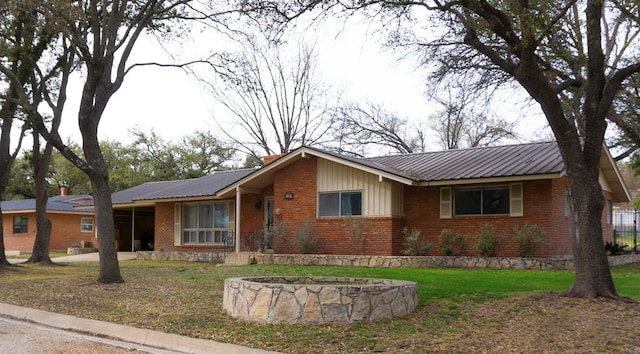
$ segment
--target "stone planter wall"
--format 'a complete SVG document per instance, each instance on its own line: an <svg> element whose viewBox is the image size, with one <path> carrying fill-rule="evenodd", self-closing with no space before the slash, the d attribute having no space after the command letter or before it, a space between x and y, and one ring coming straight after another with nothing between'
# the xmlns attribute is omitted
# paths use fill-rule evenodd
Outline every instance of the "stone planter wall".
<svg viewBox="0 0 640 354"><path fill-rule="evenodd" d="M347 323L382 320L405 316L414 311L418 303L417 292L417 283L399 280L355 278L319 277L258 277L254 278L236 278L226 279L224 285L223 307L228 314L239 319L264 323L283 324L308 323L314 324L329 323Z"/></svg>
<svg viewBox="0 0 640 354"><path fill-rule="evenodd" d="M259 253L255 255L258 264L303 265L321 265L363 267L388 267L397 268L401 267L412 268L467 268L533 270L574 270L573 258L548 259L544 258L511 258L489 257L444 257L422 256L372 256L326 255L280 254L265 254ZM628 254L630 255L609 256L610 265L615 266L634 263L640 263L640 255Z"/></svg>
<svg viewBox="0 0 640 354"><path fill-rule="evenodd" d="M157 260L174 261L197 262L224 263L224 253L218 252L178 252L156 251L139 251L137 254L137 260Z"/></svg>
<svg viewBox="0 0 640 354"><path fill-rule="evenodd" d="M538 258L462 257L408 256L366 256L344 255L319 255L251 253L258 264L303 265L320 265L366 267L453 268L485 268L489 269L574 270L574 265L571 257L561 258ZM184 252L142 251L137 253L140 260L165 260L178 261L224 263L224 253L208 252ZM640 254L625 254L608 257L610 266L617 266L635 263L640 263Z"/></svg>

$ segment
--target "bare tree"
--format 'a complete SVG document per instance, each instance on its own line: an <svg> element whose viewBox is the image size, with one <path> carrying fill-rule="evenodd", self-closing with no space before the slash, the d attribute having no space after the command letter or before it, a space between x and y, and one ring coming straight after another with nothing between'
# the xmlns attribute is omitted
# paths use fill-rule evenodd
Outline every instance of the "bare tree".
<svg viewBox="0 0 640 354"><path fill-rule="evenodd" d="M366 155L369 149L388 149L384 152L407 153L425 152L426 148L426 132L423 127L412 125L405 119L399 117L385 108L382 104L370 103L363 105L352 103L334 109L332 113L334 122L332 132L334 141L331 145L341 152L362 156Z"/></svg>
<svg viewBox="0 0 640 354"><path fill-rule="evenodd" d="M601 219L604 201L598 177L608 115L625 82L640 72L639 42L635 34L640 26L639 10L640 4L636 1L598 0L571 0L556 2L457 0L389 1L382 0L310 1L270 1L274 21L290 22L310 10L320 9L327 15L333 8L350 13L358 11L394 22L392 39L392 44L417 50L425 64L436 64L433 80L441 80L452 75L461 76L467 84L480 91L513 82L523 88L540 107L553 131L566 168L569 184L571 219L571 236L575 266L575 280L566 295L588 298L603 297L618 298L603 245Z"/></svg>
<svg viewBox="0 0 640 354"><path fill-rule="evenodd" d="M431 127L436 134L438 140L443 149L452 149L489 146L497 144L510 139L517 139L518 135L515 131L517 120L510 121L495 117L490 119L488 105L478 108L479 95L473 92L462 84L458 83L453 87L448 89L445 97L442 93L433 99L444 108L431 116Z"/></svg>
<svg viewBox="0 0 640 354"><path fill-rule="evenodd" d="M249 154L257 158L266 155L283 154L300 145L314 145L320 141L331 124L326 119L326 93L316 75L316 56L312 45L299 44L293 55L286 55L282 46L278 46L271 42L260 43L256 37L246 34L240 53L230 53L220 56L216 65L218 80L210 85L213 98L224 106L236 122L230 129L221 126L227 137ZM244 134L240 134L235 127L240 128Z"/></svg>

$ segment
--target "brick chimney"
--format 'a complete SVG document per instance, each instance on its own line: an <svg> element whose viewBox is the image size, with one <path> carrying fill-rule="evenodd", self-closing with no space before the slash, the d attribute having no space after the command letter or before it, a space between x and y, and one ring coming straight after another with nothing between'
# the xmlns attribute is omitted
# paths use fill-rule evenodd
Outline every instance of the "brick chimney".
<svg viewBox="0 0 640 354"><path fill-rule="evenodd" d="M263 159L263 165L267 165L271 163L281 157L285 155L286 154L280 154L276 155L272 155L264 156Z"/></svg>
<svg viewBox="0 0 640 354"><path fill-rule="evenodd" d="M63 185L61 185L60 188L60 196L67 196L69 191L67 186Z"/></svg>

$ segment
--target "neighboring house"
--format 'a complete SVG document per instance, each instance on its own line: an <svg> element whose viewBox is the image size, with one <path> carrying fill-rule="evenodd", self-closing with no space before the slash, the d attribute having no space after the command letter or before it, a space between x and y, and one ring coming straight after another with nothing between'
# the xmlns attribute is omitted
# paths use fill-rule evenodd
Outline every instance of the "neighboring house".
<svg viewBox="0 0 640 354"><path fill-rule="evenodd" d="M47 215L52 224L50 244L50 252L66 252L67 248L74 246L78 246L83 242L91 242L95 247L96 243L95 235L94 214L93 209L79 209L74 207L93 200L90 195L62 195L48 198L47 209ZM36 234L35 199L2 201L1 205L3 222L4 245L6 252L18 251L22 253L32 251Z"/></svg>
<svg viewBox="0 0 640 354"><path fill-rule="evenodd" d="M448 229L467 237L467 255L475 255L475 236L482 224L491 222L498 231L505 231L512 235L514 226L526 223L539 225L550 237L537 255L546 257L572 255L567 214L567 180L562 160L555 142L538 143L366 158L355 158L308 147L301 147L284 156L267 157L261 169L219 172L198 179L145 184L113 194L114 207L119 215L135 215L140 212L154 220L152 241L155 250L175 252L221 252L225 241L235 239L236 250L244 250L249 235L261 235L264 229L289 230L273 237L271 244L275 253L299 253L294 231L305 223L314 226L320 236L316 253L343 254L399 255L403 247L402 227L420 229L423 237L436 245L429 254L442 255L441 248L437 246L441 230ZM612 203L629 201L629 195L609 152L603 149L600 180L606 203L602 218L604 240L612 240ZM347 218L364 221L363 235L356 240L350 236L345 222ZM510 238L501 242L497 256L518 256L516 243ZM133 230L130 234L139 234L131 225L122 225Z"/></svg>

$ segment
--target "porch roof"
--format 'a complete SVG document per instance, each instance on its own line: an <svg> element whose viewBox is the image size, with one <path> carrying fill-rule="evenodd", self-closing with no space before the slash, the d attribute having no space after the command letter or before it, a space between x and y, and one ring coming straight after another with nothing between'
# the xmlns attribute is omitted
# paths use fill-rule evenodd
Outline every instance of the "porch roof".
<svg viewBox="0 0 640 354"><path fill-rule="evenodd" d="M156 201L168 199L180 199L201 198L206 197L213 198L217 198L216 194L221 189L235 182L245 176L256 170L252 169L240 169L242 170L224 171L218 171L212 174L198 178L173 181L151 182L146 183L130 188L112 194L112 202L114 206L133 205L153 205Z"/></svg>

